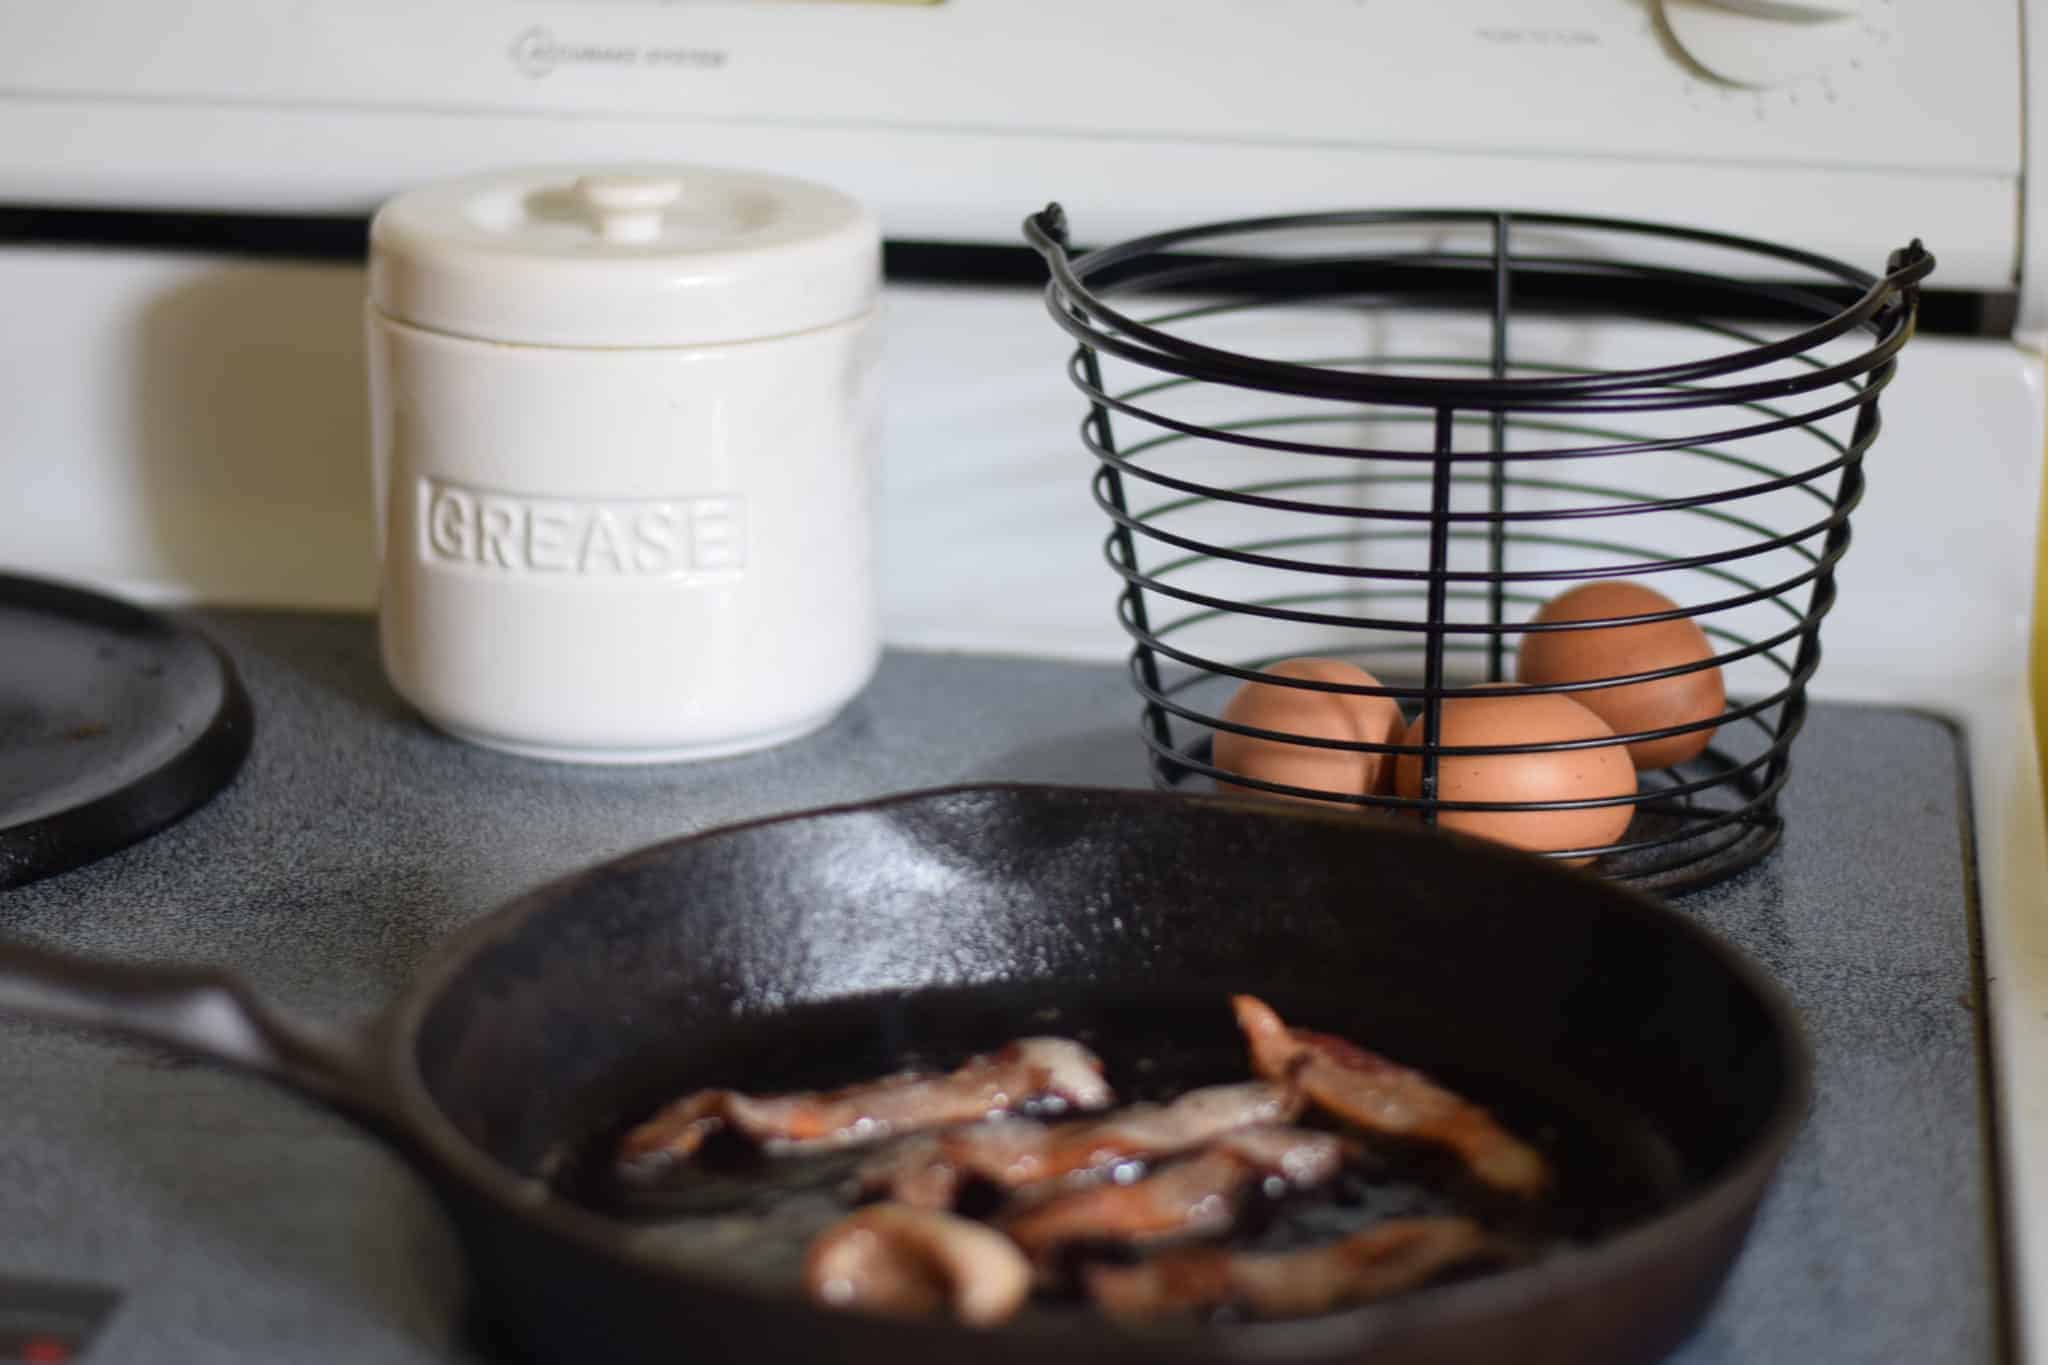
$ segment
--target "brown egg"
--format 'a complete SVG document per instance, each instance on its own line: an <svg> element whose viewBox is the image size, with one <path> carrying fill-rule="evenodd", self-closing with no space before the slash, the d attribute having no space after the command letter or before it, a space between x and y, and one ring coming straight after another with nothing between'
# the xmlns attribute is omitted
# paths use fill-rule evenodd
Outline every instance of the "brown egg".
<svg viewBox="0 0 2048 1365"><path fill-rule="evenodd" d="M1226 704L1221 718L1232 723L1314 738L1388 744L1396 743L1403 717L1392 698L1341 694L1294 688L1275 683L1245 682ZM1386 791L1391 768L1388 755L1313 747L1257 738L1219 729L1215 732L1214 757L1218 768L1262 781L1358 796ZM1263 670L1267 675L1357 686L1379 686L1378 680L1360 667L1341 661L1305 657L1276 663ZM1313 799L1259 791L1219 781L1219 790L1297 800Z"/></svg>
<svg viewBox="0 0 2048 1365"><path fill-rule="evenodd" d="M1577 682L1642 673L1710 659L1714 651L1701 627L1690 618L1586 630L1530 633L1521 639L1516 678L1530 684ZM1726 694L1719 666L1680 675L1616 687L1573 692L1571 696L1605 720L1618 736L1711 719L1723 712ZM1626 617L1676 610L1676 604L1660 593L1639 583L1609 580L1577 586L1546 603L1533 620L1543 623ZM1715 729L1706 729L1629 745L1637 769L1669 767L1700 755L1710 742Z"/></svg>
<svg viewBox="0 0 2048 1365"><path fill-rule="evenodd" d="M1450 801L1531 802L1634 796L1637 776L1624 746L1612 745L1584 749L1507 755L1440 755L1437 798ZM1611 736L1613 732L1598 716L1565 695L1452 696L1443 703L1441 744L1450 747L1555 742ZM1440 811L1438 825L1534 851L1551 852L1617 842L1633 816L1633 804L1553 811ZM1397 790L1402 797L1421 796L1423 757L1400 755L1397 766ZM1424 721L1420 716L1404 731L1403 744L1423 745Z"/></svg>

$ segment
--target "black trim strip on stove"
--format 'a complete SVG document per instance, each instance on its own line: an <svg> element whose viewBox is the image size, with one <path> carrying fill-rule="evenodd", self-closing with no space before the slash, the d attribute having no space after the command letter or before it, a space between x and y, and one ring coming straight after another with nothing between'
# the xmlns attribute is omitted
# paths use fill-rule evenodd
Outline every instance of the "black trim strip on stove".
<svg viewBox="0 0 2048 1365"><path fill-rule="evenodd" d="M1978 1110L1979 1128L1990 1188L1988 1240L1997 1278L1994 1294L1997 1361L2004 1365L2021 1359L2015 1236L2007 1203L2011 1191L2004 1164L2007 1154L1999 1110L2000 1074L1990 994L1993 973L1987 959L1981 889L1980 847L1976 833L1971 756L1966 731L1960 720L1929 708L1909 708L1910 713L1935 721L1948 731L1956 752L1959 835L1963 866L1964 901L1973 981L1968 1004L1972 1014L1981 1081Z"/></svg>
<svg viewBox="0 0 2048 1365"><path fill-rule="evenodd" d="M368 218L360 215L301 215L112 209L0 204L0 244L72 246L221 253L262 258L342 262L360 262L366 254ZM998 287L1041 287L1046 281L1044 262L1027 246L891 240L884 247L884 273L893 282ZM2009 337L2018 317L2017 291L1936 290L1922 291L1918 329L1927 334L1993 337ZM1440 271L1440 280L1419 269L1401 283L1410 296L1435 292L1452 303L1468 283L1453 271ZM1582 295L1587 283L1579 278L1568 287ZM1586 296L1579 301L1596 306L1610 300Z"/></svg>

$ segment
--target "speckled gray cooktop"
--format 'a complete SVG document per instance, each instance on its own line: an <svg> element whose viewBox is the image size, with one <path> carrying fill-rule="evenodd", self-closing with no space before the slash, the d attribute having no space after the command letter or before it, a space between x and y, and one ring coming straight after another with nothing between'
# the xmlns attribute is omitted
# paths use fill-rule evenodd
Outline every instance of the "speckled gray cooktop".
<svg viewBox="0 0 2048 1365"><path fill-rule="evenodd" d="M823 733L771 753L693 766L608 771L539 764L461 746L415 721L382 681L367 619L218 611L199 615L241 665L258 709L256 748L234 787L185 823L98 865L0 896L0 932L111 957L184 959L227 965L285 1008L332 1022L366 1019L446 933L540 879L657 839L752 815L930 785L997 778L1141 786L1145 777L1124 669L978 657L895 653L864 696ZM1818 1102L1721 1303L1677 1359L1685 1365L1997 1360L1999 1292L1978 1038L1972 869L1957 737L1938 719L1895 710L1818 706L1798 746L1784 846L1765 864L1683 903L1764 960L1802 1005L1818 1052ZM133 1362L475 1361L489 1358L471 1331L453 1242L418 1182L366 1137L254 1082L47 1030L0 1025L0 1311L8 1275L104 1283L124 1296L88 1359L99 1365Z"/></svg>

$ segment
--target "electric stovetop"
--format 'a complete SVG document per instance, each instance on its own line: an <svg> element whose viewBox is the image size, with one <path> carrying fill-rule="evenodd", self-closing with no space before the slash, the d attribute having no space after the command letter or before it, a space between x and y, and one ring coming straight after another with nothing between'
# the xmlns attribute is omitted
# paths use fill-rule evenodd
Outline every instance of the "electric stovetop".
<svg viewBox="0 0 2048 1365"><path fill-rule="evenodd" d="M542 879L659 839L740 818L921 786L1004 779L1143 785L1145 772L1125 669L957 655L891 654L870 690L826 731L775 752L698 765L615 771L542 764L462 746L415 720L382 681L368 618L216 611L197 615L240 665L256 708L256 746L235 785L183 823L94 865L0 895L0 933L105 956L222 964L286 1009L333 1022L368 1019L447 933ZM1801 1006L1818 1052L1817 1102L1721 1303L1676 1359L1684 1364L1994 1361L2003 1339L1971 849L1959 736L1937 717L1899 710L1819 705L1796 746L1784 844L1767 862L1682 904L1763 959ZM245 1078L45 1028L0 1026L0 1359L64 1360L75 1341L94 1365L190 1360L226 1364L490 1361L493 1348L468 1310L454 1242L423 1189L397 1160L345 1125Z"/></svg>

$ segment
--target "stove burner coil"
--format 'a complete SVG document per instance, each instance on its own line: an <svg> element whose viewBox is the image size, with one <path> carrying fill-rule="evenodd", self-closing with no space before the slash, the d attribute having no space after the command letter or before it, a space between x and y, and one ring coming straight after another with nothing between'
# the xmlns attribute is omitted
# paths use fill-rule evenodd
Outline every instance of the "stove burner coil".
<svg viewBox="0 0 2048 1365"><path fill-rule="evenodd" d="M1641 772L1633 820L1616 842L1548 855L1592 859L1598 873L1668 893L1703 886L1757 862L1778 842L1783 789L1864 480L1863 459L1880 431L1879 400L1914 329L1920 285L1935 263L1918 241L1893 254L1881 278L1827 257L1746 238L1629 220L1552 214L1449 210L1341 212L1241 220L1154 234L1083 254L1070 250L1067 217L1056 203L1025 222L1026 236L1049 264L1048 311L1077 344L1066 368L1089 405L1079 435L1096 462L1092 493L1111 523L1104 554L1123 585L1117 599L1156 783L1167 788L1224 776L1238 787L1438 818L1449 810L1555 810L1601 801L1475 802L1439 798L1443 746L1442 703L1488 683L1527 693L1586 691L1613 681L1515 684L1512 659L1537 607L1574 583L1634 579L1670 596L1707 634L1730 695L1705 753L1675 768ZM1386 685L1332 690L1393 697L1423 722L1419 748L1249 730L1222 718L1231 691L1281 659L1309 655L1358 662ZM1212 740L1226 728L1320 748L1422 756L1419 797L1289 787L1218 769ZM1618 368L1590 357L1619 343L1635 349ZM1527 743L1476 752L1518 753L1572 746Z"/></svg>

